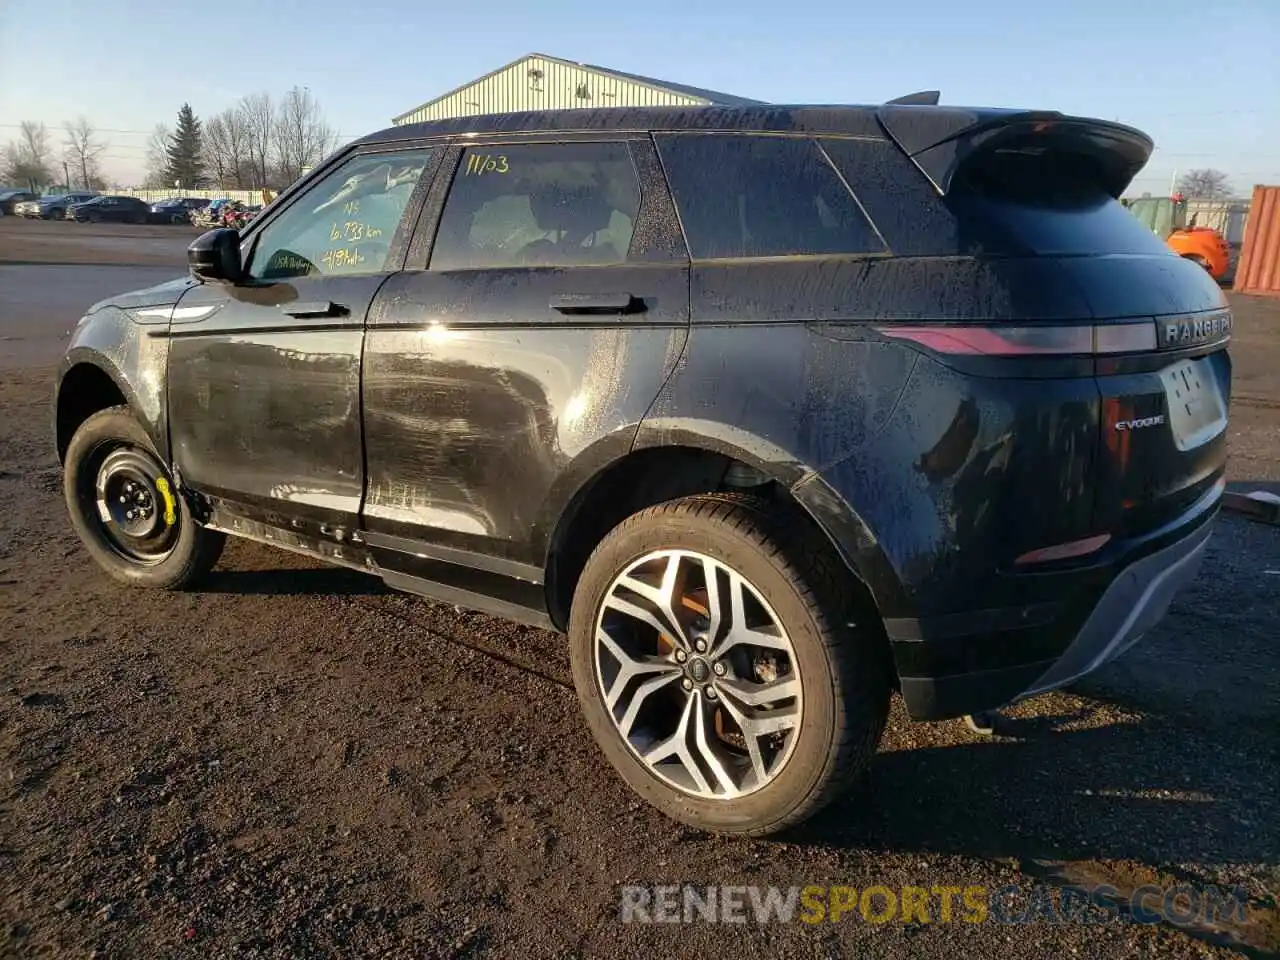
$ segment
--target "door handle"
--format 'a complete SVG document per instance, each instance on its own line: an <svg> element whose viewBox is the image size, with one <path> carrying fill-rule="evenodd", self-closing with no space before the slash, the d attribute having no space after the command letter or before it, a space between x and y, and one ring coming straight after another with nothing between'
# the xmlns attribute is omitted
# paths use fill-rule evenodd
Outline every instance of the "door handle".
<svg viewBox="0 0 1280 960"><path fill-rule="evenodd" d="M335 303L331 301L296 301L280 306L281 311L291 317L329 317L346 316L351 312L345 305Z"/></svg>
<svg viewBox="0 0 1280 960"><path fill-rule="evenodd" d="M627 314L643 312L648 308L644 300L626 292L594 294L578 293L554 295L549 303L552 309L565 314Z"/></svg>

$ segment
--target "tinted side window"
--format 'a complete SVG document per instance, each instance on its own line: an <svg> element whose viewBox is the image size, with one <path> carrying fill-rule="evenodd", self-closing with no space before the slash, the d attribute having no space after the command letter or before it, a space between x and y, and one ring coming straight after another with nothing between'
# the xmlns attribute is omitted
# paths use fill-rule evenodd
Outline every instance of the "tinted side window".
<svg viewBox="0 0 1280 960"><path fill-rule="evenodd" d="M625 262L640 202L639 182L625 143L598 143L530 144L465 148L442 213L430 261L432 271L509 267L601 265Z"/></svg>
<svg viewBox="0 0 1280 960"><path fill-rule="evenodd" d="M312 186L257 236L248 269L249 275L261 279L378 273L383 272L393 239L411 195L431 156L430 148L354 156Z"/></svg>
<svg viewBox="0 0 1280 960"><path fill-rule="evenodd" d="M881 253L886 247L816 143L807 139L761 136L680 134L655 137L693 258Z"/></svg>

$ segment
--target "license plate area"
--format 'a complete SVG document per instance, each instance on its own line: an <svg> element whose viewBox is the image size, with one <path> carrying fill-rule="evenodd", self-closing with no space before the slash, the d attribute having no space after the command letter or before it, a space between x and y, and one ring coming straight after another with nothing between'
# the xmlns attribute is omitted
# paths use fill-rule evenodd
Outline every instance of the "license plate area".
<svg viewBox="0 0 1280 960"><path fill-rule="evenodd" d="M1226 411L1216 378L1207 357L1197 360L1182 360L1168 367L1160 375L1164 389L1170 429L1178 451L1193 450L1217 436L1226 426Z"/></svg>

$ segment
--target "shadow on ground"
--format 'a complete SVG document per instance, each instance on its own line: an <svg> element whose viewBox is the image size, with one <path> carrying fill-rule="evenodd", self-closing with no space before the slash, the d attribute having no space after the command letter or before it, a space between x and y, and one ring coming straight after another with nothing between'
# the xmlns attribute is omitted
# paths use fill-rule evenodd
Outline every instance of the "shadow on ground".
<svg viewBox="0 0 1280 960"><path fill-rule="evenodd" d="M1077 714L1006 720L990 741L891 752L878 755L869 780L806 827L793 839L863 849L974 855L999 859L1124 860L1166 864L1223 863L1251 864L1280 862L1272 824L1276 821L1273 769L1230 748L1190 741L1166 723L1145 719L1119 720L1104 726L1072 729L1074 724L1095 720L1087 709Z"/></svg>
<svg viewBox="0 0 1280 960"><path fill-rule="evenodd" d="M366 596L386 594L391 591L377 577L341 567L323 567L319 568L296 569L288 568L260 570L215 570L198 588L202 593L259 595L331 595Z"/></svg>

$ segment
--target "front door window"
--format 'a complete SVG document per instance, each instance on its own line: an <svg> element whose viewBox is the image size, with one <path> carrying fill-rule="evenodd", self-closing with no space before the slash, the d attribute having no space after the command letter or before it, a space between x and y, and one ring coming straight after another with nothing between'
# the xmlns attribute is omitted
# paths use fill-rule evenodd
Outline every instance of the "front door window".
<svg viewBox="0 0 1280 960"><path fill-rule="evenodd" d="M390 251L390 245L415 187L430 159L430 148L356 156L329 173L258 234L248 265L248 275L263 281L315 276L378 274L384 271Z"/></svg>

